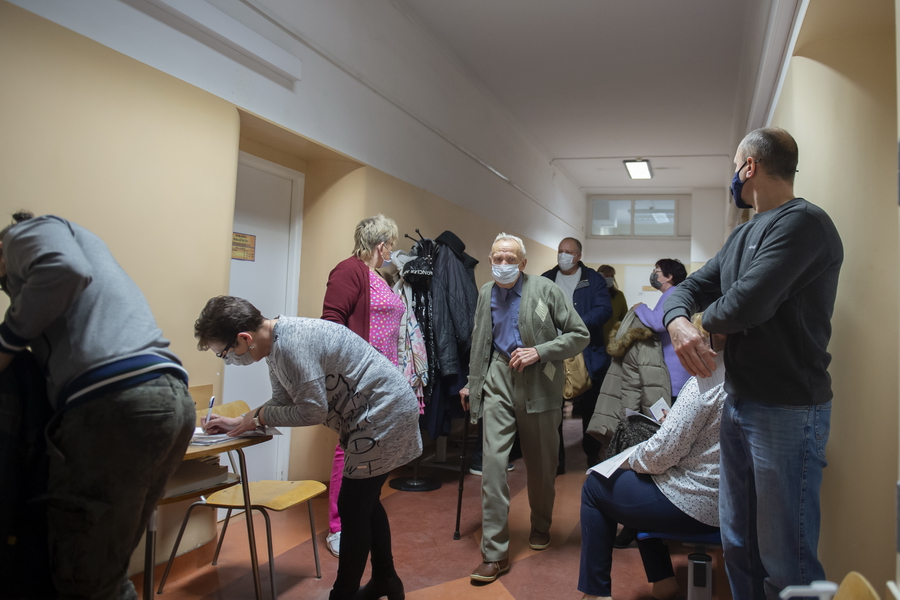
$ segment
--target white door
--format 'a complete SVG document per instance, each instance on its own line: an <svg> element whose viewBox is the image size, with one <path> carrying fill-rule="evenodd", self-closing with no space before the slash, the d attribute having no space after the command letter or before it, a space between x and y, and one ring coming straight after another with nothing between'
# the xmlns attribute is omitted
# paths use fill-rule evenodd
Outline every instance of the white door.
<svg viewBox="0 0 900 600"><path fill-rule="evenodd" d="M255 236L254 260L231 259L229 294L249 300L267 319L280 315L295 316L298 299L301 224L304 174L241 152L239 160L233 232ZM247 366L225 366L223 396L223 402L243 400L253 409L260 406L272 396L266 360ZM283 480L287 478L290 443L290 428L280 427L282 434L271 441L245 449L249 480Z"/></svg>

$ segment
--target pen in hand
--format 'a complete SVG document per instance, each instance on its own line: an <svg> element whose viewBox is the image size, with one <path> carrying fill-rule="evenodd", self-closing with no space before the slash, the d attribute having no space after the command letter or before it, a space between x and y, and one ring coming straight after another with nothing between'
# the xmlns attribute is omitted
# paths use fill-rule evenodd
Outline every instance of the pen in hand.
<svg viewBox="0 0 900 600"><path fill-rule="evenodd" d="M214 394L210 399L208 409L208 411L204 425L208 427L209 421L211 417L212 412L211 412L214 404L215 398Z"/></svg>

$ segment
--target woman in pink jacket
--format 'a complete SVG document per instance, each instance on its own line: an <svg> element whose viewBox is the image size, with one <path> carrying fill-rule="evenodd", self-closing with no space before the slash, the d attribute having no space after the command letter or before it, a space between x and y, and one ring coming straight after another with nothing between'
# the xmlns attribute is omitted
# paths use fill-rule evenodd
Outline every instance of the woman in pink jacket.
<svg viewBox="0 0 900 600"><path fill-rule="evenodd" d="M395 364L399 366L398 353L399 327L405 306L400 296L394 293L381 275L375 270L390 262L391 251L398 238L397 224L391 219L380 214L361 220L355 230L353 255L337 264L329 275L323 306L322 319L344 325L368 342ZM329 521L330 531L326 543L329 550L335 556L339 556L341 526L337 506L344 465L344 453L338 444L335 449L329 492Z"/></svg>

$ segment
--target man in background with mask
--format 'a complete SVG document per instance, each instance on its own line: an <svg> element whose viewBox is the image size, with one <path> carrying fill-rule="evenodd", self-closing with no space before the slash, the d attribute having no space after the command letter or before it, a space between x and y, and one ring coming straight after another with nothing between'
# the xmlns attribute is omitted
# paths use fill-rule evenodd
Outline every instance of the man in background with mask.
<svg viewBox="0 0 900 600"><path fill-rule="evenodd" d="M526 469L531 519L530 548L541 551L549 546L559 442L558 428L561 421L562 392L565 379L563 360L581 352L590 341L589 332L560 287L545 278L525 275L526 251L521 238L501 232L494 241L490 256L493 280L481 287L475 314L468 385L460 391L463 410L470 410L473 423L484 417L484 431L482 477L482 561L470 576L473 581L491 582L509 569L509 488L507 482L507 460L517 432L519 436Z"/></svg>
<svg viewBox="0 0 900 600"><path fill-rule="evenodd" d="M721 423L720 521L726 567L735 600L775 598L786 585L806 585L826 577L817 556L820 521L820 493L830 422L832 392L827 348L843 252L840 236L825 211L794 194L793 185L798 159L797 144L789 133L776 127L749 132L736 151L732 194L738 208L755 208L754 218L736 228L716 256L682 283L666 302L665 322L680 360L690 374L708 378L715 367L716 355L702 340L688 319L693 312L704 310L702 325L708 332L728 335L724 355L726 401Z"/></svg>
<svg viewBox="0 0 900 600"><path fill-rule="evenodd" d="M604 336L604 325L612 314L612 307L606 281L600 274L581 263L582 245L578 239L567 237L560 242L558 248L557 266L542 274L561 288L590 332L591 340L582 353L592 383L591 388L582 394L572 399L574 405L580 409L582 421L582 447L587 457L588 467L600 463L601 442L586 432L595 407L602 382L609 367L610 359L606 352L606 340ZM558 473L565 473L565 455L563 442L560 438Z"/></svg>
<svg viewBox="0 0 900 600"><path fill-rule="evenodd" d="M49 471L46 496L52 578L60 598L105 600L138 598L127 574L130 558L164 489L166 480L181 462L193 432L196 408L187 389L187 374L160 331L140 289L115 260L104 242L91 232L67 220L52 215L37 217L25 212L14 214L15 223L0 232L0 281L11 302L0 328L0 371L8 367L14 354L30 347L46 375L49 398L56 413L47 427Z"/></svg>

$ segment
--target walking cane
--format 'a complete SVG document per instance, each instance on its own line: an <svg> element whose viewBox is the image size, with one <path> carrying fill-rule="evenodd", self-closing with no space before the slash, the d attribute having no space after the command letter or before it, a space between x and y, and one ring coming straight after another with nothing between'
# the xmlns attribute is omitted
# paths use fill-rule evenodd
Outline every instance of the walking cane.
<svg viewBox="0 0 900 600"><path fill-rule="evenodd" d="M460 458L460 474L458 490L458 498L456 520L456 528L453 537L454 540L461 540L460 531L461 509L465 475L468 469L467 441L468 437L469 419L469 410L466 410L464 417L464 426L462 446L462 454Z"/></svg>

